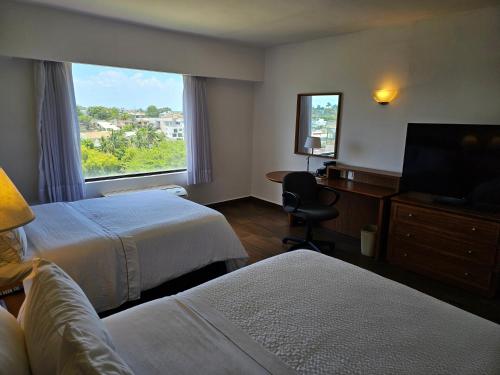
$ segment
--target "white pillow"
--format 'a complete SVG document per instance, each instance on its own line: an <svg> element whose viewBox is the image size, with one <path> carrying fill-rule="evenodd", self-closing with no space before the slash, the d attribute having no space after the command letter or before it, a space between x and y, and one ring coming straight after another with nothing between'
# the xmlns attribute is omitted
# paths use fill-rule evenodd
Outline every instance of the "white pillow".
<svg viewBox="0 0 500 375"><path fill-rule="evenodd" d="M27 239L26 234L24 228L20 227L15 229L3 232L0 233L0 266L2 266L11 263L21 263L25 257L27 252Z"/></svg>
<svg viewBox="0 0 500 375"><path fill-rule="evenodd" d="M16 320L8 311L1 307L0 308L0 374L19 375L26 375L30 374L29 363L26 352L24 339L24 335L21 328Z"/></svg>
<svg viewBox="0 0 500 375"><path fill-rule="evenodd" d="M133 375L133 372L114 350L98 337L90 333L83 331L69 322L64 329L63 342L59 359L58 374L63 375Z"/></svg>
<svg viewBox="0 0 500 375"><path fill-rule="evenodd" d="M24 330L27 350L32 372L34 375L56 374L61 346L64 327L69 323L86 333L95 336L114 349L113 343L105 327L82 290L67 274L56 265L46 260L36 258L33 263L33 270L29 277L23 281L26 297L17 319Z"/></svg>

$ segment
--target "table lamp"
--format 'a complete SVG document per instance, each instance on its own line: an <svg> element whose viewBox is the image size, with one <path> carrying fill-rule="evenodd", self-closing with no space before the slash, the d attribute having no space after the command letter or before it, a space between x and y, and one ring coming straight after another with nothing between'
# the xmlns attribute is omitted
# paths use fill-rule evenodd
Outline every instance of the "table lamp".
<svg viewBox="0 0 500 375"><path fill-rule="evenodd" d="M32 221L35 217L30 207L2 168L0 166L0 233L22 226Z"/></svg>
<svg viewBox="0 0 500 375"><path fill-rule="evenodd" d="M304 147L305 148L309 148L310 150L310 155L308 155L307 160L307 170L309 173L309 166L310 158L313 154L314 153L314 149L318 149L321 148L321 139L320 137L316 137L308 136L305 142Z"/></svg>

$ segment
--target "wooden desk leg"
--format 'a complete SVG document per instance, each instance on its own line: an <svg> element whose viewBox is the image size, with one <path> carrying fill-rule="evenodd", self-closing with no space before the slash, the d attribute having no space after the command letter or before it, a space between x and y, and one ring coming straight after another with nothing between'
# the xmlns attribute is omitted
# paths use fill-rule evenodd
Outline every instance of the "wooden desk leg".
<svg viewBox="0 0 500 375"><path fill-rule="evenodd" d="M379 204L377 216L377 239L375 249L375 259L380 260L383 255L383 250L386 242L387 232L387 207L385 199L379 199Z"/></svg>

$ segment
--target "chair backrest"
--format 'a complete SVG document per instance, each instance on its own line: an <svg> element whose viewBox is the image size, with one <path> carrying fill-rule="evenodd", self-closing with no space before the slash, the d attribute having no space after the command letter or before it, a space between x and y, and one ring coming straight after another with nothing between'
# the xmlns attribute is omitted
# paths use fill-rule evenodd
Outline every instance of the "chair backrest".
<svg viewBox="0 0 500 375"><path fill-rule="evenodd" d="M282 187L283 187L283 191L291 192L299 195L302 202L310 202L318 200L318 188L317 184L316 179L311 173L307 172L291 172L284 176Z"/></svg>

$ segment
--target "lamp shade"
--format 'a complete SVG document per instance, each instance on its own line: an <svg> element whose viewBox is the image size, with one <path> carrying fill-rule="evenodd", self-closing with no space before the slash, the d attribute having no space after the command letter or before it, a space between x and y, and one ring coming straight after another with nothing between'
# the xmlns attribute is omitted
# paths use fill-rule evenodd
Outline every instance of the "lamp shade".
<svg viewBox="0 0 500 375"><path fill-rule="evenodd" d="M0 167L0 232L1 232L16 228L31 222L35 217L32 211L24 199L10 179L9 179L4 170Z"/></svg>
<svg viewBox="0 0 500 375"><path fill-rule="evenodd" d="M321 148L321 138L319 137L307 137L306 142L305 140L304 148L315 149Z"/></svg>
<svg viewBox="0 0 500 375"><path fill-rule="evenodd" d="M397 90L381 89L374 91L373 96L374 100L380 104L384 105L389 103L393 100L394 100L397 95Z"/></svg>

